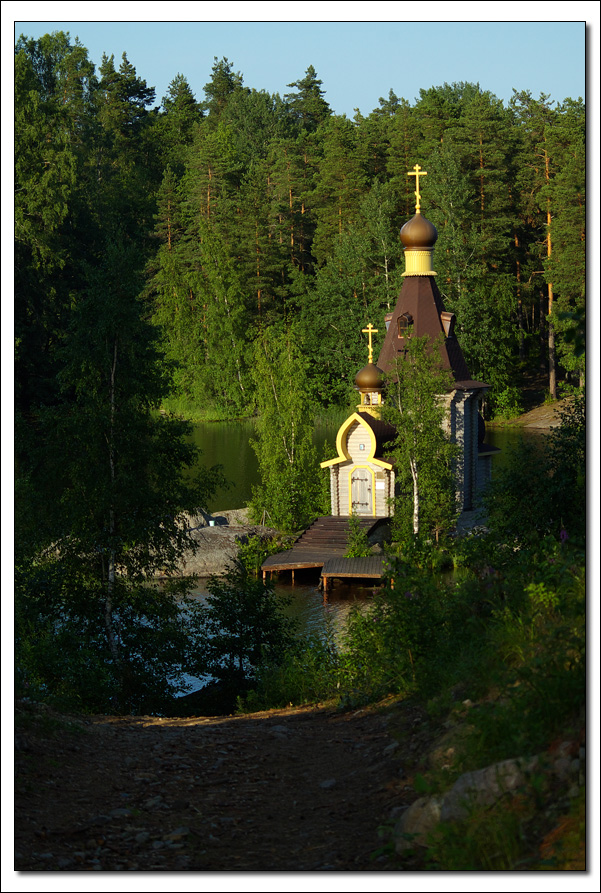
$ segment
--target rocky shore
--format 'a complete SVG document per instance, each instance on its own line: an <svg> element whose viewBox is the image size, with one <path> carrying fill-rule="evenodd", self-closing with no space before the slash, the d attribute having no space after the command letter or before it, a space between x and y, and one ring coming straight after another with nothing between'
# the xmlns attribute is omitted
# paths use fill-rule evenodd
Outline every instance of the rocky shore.
<svg viewBox="0 0 601 893"><path fill-rule="evenodd" d="M248 541L253 536L269 539L277 535L277 531L267 526L251 524L248 515L248 508L211 513L207 513L193 518L185 518L190 528L192 540L200 547L195 551L189 548L183 556L179 568L182 576L193 575L203 577L223 575L231 563L237 556L239 545Z"/></svg>

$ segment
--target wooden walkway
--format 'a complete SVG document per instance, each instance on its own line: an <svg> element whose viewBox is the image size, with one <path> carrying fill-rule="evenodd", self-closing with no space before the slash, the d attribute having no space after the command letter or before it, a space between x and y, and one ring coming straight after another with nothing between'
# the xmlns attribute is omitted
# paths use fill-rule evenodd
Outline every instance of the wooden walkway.
<svg viewBox="0 0 601 893"><path fill-rule="evenodd" d="M321 576L324 592L327 592L330 582L335 578L354 578L381 579L384 565L384 556L378 555L350 558L333 558L325 562L322 569Z"/></svg>
<svg viewBox="0 0 601 893"><path fill-rule="evenodd" d="M296 541L291 549L268 557L262 566L264 581L268 573L284 571L291 571L294 582L294 570L309 568L324 568L327 562L336 559L340 562L363 561L372 562L374 569L379 561L379 570L374 575L365 573L353 574L349 572L343 573L329 574L329 576L373 576L379 579L382 570L380 556L371 556L366 559L345 559L344 555L348 546L349 524L350 516L326 516L318 518ZM384 518L358 518L361 529L368 535Z"/></svg>

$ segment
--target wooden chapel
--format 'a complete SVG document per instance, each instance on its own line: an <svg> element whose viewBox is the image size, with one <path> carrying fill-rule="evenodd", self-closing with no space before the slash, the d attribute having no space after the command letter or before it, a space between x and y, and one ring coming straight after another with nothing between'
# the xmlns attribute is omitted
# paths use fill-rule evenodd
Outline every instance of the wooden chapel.
<svg viewBox="0 0 601 893"><path fill-rule="evenodd" d="M434 225L421 214L419 178L428 174L417 165L407 174L416 178L416 213L400 230L405 256L404 282L394 310L385 317L386 333L377 364L373 363L372 336L377 330L370 324L366 330L369 340L369 357L367 365L356 374L355 385L361 397L357 409L340 427L336 439L337 457L321 464L330 469L331 512L333 516L389 517L393 512L390 501L394 493L395 476L393 463L386 458L386 446L395 436L394 429L380 420L380 408L385 397L384 375L395 367L396 360L403 352L409 332L418 337L426 335L433 341L442 336L439 350L443 367L452 373L453 389L443 396L447 404L446 426L452 440L462 448L456 471L457 502L465 514L477 507L478 496L491 474L491 456L499 450L484 443L484 423L479 412L481 399L489 387L486 383L472 379L455 333L455 315L447 311L435 280L436 274L432 267L434 247L438 234Z"/></svg>

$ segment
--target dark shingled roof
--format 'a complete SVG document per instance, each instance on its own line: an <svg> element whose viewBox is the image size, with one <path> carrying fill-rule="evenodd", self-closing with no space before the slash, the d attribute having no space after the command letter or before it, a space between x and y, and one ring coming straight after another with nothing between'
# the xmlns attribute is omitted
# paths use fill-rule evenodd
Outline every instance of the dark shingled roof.
<svg viewBox="0 0 601 893"><path fill-rule="evenodd" d="M401 315L408 314L412 319L412 331L415 336L420 337L427 335L434 340L445 332L441 315L446 309L434 278L430 276L407 276L405 280L392 316L378 360L377 366L386 372L391 370L405 345L405 338L399 337L398 320ZM459 342L454 334L450 334L441 345L440 350L443 367L451 371L457 388L464 389L487 387L486 383L474 381L467 367Z"/></svg>

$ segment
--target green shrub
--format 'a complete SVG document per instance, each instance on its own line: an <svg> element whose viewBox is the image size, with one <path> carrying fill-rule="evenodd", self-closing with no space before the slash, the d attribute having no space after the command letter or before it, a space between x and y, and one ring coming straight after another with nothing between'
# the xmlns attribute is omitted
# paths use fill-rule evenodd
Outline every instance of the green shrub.
<svg viewBox="0 0 601 893"><path fill-rule="evenodd" d="M239 562L243 565L248 574L258 578L262 565L269 556L291 548L292 543L292 539L283 539L279 537L266 538L256 535L250 537L244 542L239 543L237 558Z"/></svg>
<svg viewBox="0 0 601 893"><path fill-rule="evenodd" d="M60 709L82 712L153 713L164 711L175 692L184 689L183 675L190 651L190 634L175 594L181 598L191 582L182 579L172 589L134 585L120 579L115 586L114 599L115 630L121 659L116 663L109 648L104 619L104 599L95 580L76 574L64 562L49 560L16 567L15 651L17 693L44 700Z"/></svg>
<svg viewBox="0 0 601 893"><path fill-rule="evenodd" d="M272 585L252 578L242 564L238 563L222 577L211 577L207 584L208 594L205 605L196 604L190 614L188 622L194 636L196 653L191 663L191 672L197 675L209 675L229 685L239 684L242 692L254 678L262 664L279 664L295 642L295 623L284 614L284 598L275 594Z"/></svg>
<svg viewBox="0 0 601 893"><path fill-rule="evenodd" d="M349 531L348 535L347 548L345 552L345 557L349 558L356 557L365 557L370 555L370 545L367 537L367 533L362 529L359 518L353 514L349 520Z"/></svg>
<svg viewBox="0 0 601 893"><path fill-rule="evenodd" d="M521 395L519 388L512 386L506 388L498 394L494 396L494 419L510 419L520 415L523 410Z"/></svg>
<svg viewBox="0 0 601 893"><path fill-rule="evenodd" d="M258 670L253 689L244 699L240 706L243 711L250 711L320 702L336 696L339 690L338 685L339 655L331 632L324 637L313 635L306 637L289 650L284 659L278 663L272 662L263 664Z"/></svg>

